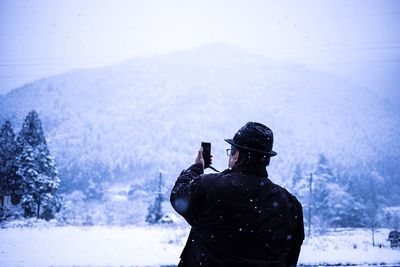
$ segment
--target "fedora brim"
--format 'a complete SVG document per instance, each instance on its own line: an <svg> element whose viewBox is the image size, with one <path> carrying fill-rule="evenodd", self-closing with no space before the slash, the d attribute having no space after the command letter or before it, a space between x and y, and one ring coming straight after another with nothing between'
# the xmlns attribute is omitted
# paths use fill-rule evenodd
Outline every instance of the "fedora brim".
<svg viewBox="0 0 400 267"><path fill-rule="evenodd" d="M268 155L271 157L276 156L277 154L276 152L271 150L272 151L268 152L260 150L255 149L242 146L235 143L233 139L224 139L226 142L236 147L251 151L253 151Z"/></svg>

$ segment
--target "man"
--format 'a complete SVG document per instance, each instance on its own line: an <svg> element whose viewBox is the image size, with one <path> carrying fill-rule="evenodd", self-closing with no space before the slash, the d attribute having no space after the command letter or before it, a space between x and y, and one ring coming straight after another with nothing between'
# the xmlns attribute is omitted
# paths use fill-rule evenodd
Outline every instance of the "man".
<svg viewBox="0 0 400 267"><path fill-rule="evenodd" d="M203 175L204 161L200 150L194 164L186 170L179 176L171 193L171 203L175 210L184 217L192 227L178 266L225 266L230 267L241 266L245 267L258 266L296 266L304 236L302 206L296 198L283 188L269 181L266 168L269 164L270 158L278 154L272 150L273 140L273 133L269 128L262 124L254 122L249 122L235 134L233 139L225 139L232 147L226 151L229 156L228 169L221 173Z"/></svg>

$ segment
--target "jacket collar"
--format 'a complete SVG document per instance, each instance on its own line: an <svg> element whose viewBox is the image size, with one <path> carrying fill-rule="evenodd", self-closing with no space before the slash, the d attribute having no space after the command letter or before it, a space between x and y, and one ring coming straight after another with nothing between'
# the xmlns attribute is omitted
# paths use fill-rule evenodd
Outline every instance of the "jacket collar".
<svg viewBox="0 0 400 267"><path fill-rule="evenodd" d="M261 165L249 165L245 164L247 165L240 165L236 167L235 167L230 171L235 172L242 172L256 176L261 176L265 178L268 178L268 173L265 166Z"/></svg>

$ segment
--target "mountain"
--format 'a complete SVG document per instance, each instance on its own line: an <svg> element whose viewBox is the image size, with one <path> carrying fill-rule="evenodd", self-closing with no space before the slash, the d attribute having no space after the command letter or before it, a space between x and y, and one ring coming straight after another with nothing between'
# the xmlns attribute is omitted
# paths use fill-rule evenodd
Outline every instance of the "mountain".
<svg viewBox="0 0 400 267"><path fill-rule="evenodd" d="M271 179L289 186L296 164L300 165L304 173L312 172L320 154L325 155L332 165L341 172L357 174L366 170L377 171L390 183L396 183L399 171L400 125L400 113L398 108L383 100L366 89L329 74L310 69L305 66L273 61L227 45L216 44L200 47L193 50L151 57L136 58L117 65L94 69L78 70L36 81L0 96L0 122L10 118L16 133L28 111L35 109L40 115L49 147L57 162L61 177L65 181L78 184L85 179L104 181L122 180L141 181L155 178L158 171L163 170L168 178L168 183L172 183L181 170L187 167L193 162L201 141L211 141L214 165L217 169L224 169L227 165L225 150L229 146L222 139L232 137L235 132L248 121L260 121L274 130L274 149L279 155L272 159L269 169Z"/></svg>

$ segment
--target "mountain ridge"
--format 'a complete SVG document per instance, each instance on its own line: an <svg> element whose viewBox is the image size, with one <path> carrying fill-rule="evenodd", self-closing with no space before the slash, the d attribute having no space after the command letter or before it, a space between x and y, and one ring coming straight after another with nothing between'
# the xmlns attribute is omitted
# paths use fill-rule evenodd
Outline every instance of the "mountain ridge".
<svg viewBox="0 0 400 267"><path fill-rule="evenodd" d="M277 180L284 181L291 177L295 165L300 162L305 172L311 171L320 153L325 154L335 167L348 169L357 168L365 164L371 167L383 158L381 169L389 168L388 176L400 171L394 162L399 159L399 110L371 92L328 74L297 65L272 61L259 56L219 44L187 51L152 57L138 58L115 65L89 70L77 70L34 82L0 96L0 122L11 119L14 129L18 128L27 112L33 109L38 111L43 121L46 137L63 175L73 180L72 168L85 168L95 162L106 166L104 176L127 179L143 179L152 175L159 169L167 170L170 180L191 163L201 141L212 141L215 166L220 169L226 168L224 150L227 145L222 139L231 137L247 121L259 121L271 127L275 135L274 149L279 155L271 161L270 170Z"/></svg>

